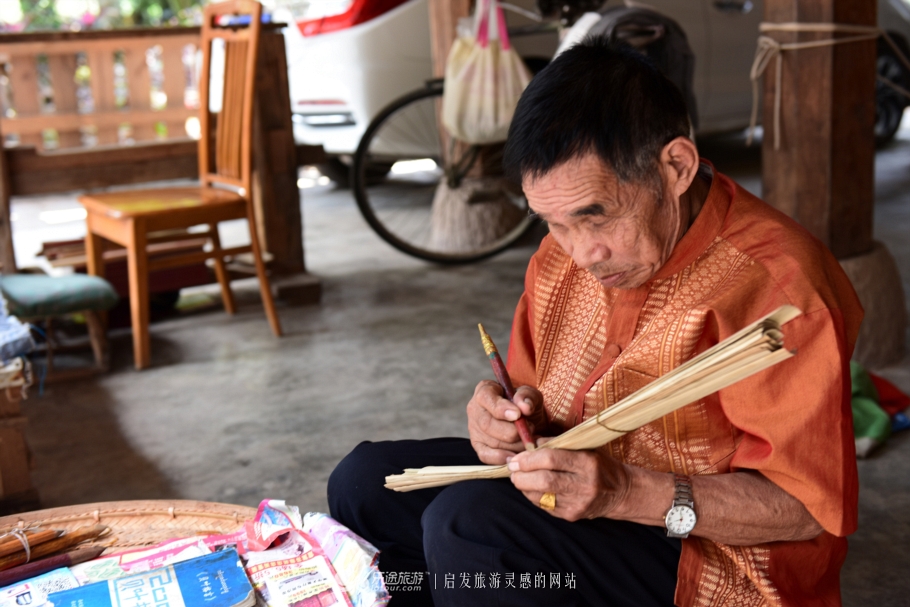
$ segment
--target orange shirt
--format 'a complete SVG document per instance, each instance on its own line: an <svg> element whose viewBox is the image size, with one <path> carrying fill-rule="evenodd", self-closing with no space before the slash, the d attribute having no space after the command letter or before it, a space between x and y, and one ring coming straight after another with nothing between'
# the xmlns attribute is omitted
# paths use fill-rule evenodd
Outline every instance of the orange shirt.
<svg viewBox="0 0 910 607"><path fill-rule="evenodd" d="M508 364L514 383L536 386L542 393L550 421L556 429L566 429L611 405L785 303L797 306L804 314L785 326L785 345L798 355L629 434L605 447L620 461L653 470L694 475L756 470L803 503L825 531L812 541L772 543L747 547L730 546L693 536L683 541L675 603L680 606L761 605L787 606L840 605L839 571L847 553L846 536L856 530L858 489L850 403L849 362L863 313L850 283L829 251L802 227L716 172L705 205L666 263L649 283L632 290L606 289L590 274L579 268L549 235L529 264L524 292L514 318Z"/></svg>

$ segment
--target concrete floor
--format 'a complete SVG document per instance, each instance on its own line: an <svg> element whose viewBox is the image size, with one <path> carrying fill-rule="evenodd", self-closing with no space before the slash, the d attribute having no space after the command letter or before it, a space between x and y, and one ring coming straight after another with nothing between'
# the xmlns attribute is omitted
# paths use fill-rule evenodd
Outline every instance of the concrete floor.
<svg viewBox="0 0 910 607"><path fill-rule="evenodd" d="M255 505L265 497L284 498L306 510L326 510L325 483L335 463L360 441L466 434L463 409L477 380L491 375L476 334L476 322L483 322L501 349L506 349L512 310L521 292L524 267L535 246L535 238L485 263L457 268L434 267L400 255L375 237L361 220L349 193L328 185L304 190L305 243L310 270L325 280L322 305L279 309L287 336L279 340L271 337L253 282L237 282L239 313L231 319L218 310L163 322L152 326L153 368L142 372L133 371L129 331L119 331L112 336L114 370L96 379L50 386L24 403L35 462L34 479L46 507L107 500L177 497ZM910 431L894 438L871 459L859 462L862 488L860 522L843 575L845 605L886 607L910 604L909 560L905 551L910 535L910 445ZM876 235L899 259L905 293L910 293L910 128L906 128L895 143L878 153ZM40 238L79 236L84 227L76 220L42 227L39 213L51 210L59 222L74 205L73 196L13 200L19 261L31 257ZM702 143L703 154L754 192L759 189L759 149L744 149L739 138ZM881 372L910 392L910 358Z"/></svg>

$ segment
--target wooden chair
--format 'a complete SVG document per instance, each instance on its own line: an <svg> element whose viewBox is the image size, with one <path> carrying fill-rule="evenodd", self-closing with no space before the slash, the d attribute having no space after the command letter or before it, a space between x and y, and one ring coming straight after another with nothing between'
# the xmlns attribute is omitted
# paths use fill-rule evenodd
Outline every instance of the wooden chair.
<svg viewBox="0 0 910 607"><path fill-rule="evenodd" d="M206 6L201 36L203 59L200 80L200 112L201 138L198 145L200 183L198 187L152 189L84 195L78 199L87 211L87 258L89 274L103 276L103 238L118 243L127 249L135 365L137 369L148 368L150 361L148 273L154 269L176 267L212 258L228 315L236 311L224 257L252 252L266 314L273 333L280 337L281 329L264 264L253 210L251 167L254 92L262 6L253 0L231 0ZM149 258L147 248L148 243L187 238L186 228L206 225L212 250L172 256ZM215 39L223 40L224 68L222 106L216 117L209 108L212 50ZM225 249L221 247L217 227L218 222L246 217L249 227L250 245ZM240 19L232 19L233 26L221 26L222 19L248 15L248 22L237 26ZM198 238L201 234L194 232L188 236Z"/></svg>

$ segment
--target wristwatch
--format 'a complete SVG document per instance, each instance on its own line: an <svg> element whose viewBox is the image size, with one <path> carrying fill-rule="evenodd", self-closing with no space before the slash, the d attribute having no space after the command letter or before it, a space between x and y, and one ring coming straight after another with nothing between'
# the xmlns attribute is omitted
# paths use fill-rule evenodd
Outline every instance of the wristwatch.
<svg viewBox="0 0 910 607"><path fill-rule="evenodd" d="M681 538L686 538L695 527L697 519L695 511L691 483L687 476L675 474L675 488L674 499L665 519L668 537Z"/></svg>

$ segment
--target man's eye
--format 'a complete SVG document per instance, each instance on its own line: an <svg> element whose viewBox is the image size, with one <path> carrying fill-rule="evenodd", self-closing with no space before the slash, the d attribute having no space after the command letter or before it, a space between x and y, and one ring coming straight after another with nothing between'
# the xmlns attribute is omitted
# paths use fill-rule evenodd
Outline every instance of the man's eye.
<svg viewBox="0 0 910 607"><path fill-rule="evenodd" d="M590 218L586 223L587 226L592 229L599 230L604 228L608 226L611 222L610 218L602 217L598 217L596 218Z"/></svg>

